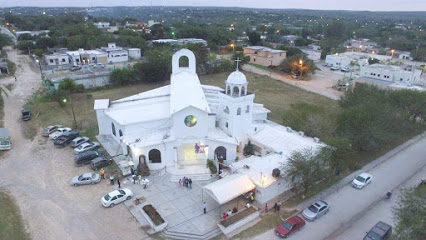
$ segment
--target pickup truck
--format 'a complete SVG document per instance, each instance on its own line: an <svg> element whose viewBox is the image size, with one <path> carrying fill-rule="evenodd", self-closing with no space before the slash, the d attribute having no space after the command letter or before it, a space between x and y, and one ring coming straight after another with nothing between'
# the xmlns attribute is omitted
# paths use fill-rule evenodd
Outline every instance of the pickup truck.
<svg viewBox="0 0 426 240"><path fill-rule="evenodd" d="M22 116L22 120L26 121L31 119L31 112L28 110L22 110L21 112Z"/></svg>
<svg viewBox="0 0 426 240"><path fill-rule="evenodd" d="M60 148L60 147L64 147L70 143L71 143L71 141L77 137L78 137L79 133L78 131L68 131L70 132L66 132L57 138L54 142L54 146Z"/></svg>
<svg viewBox="0 0 426 240"><path fill-rule="evenodd" d="M379 221L366 235L363 239L364 240L385 240L390 238L392 232L392 228L390 225L383 222Z"/></svg>

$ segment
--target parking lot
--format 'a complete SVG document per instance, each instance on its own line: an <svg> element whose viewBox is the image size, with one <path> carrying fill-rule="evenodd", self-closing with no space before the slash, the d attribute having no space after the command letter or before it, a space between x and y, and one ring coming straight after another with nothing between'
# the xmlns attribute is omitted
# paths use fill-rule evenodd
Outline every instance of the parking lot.
<svg viewBox="0 0 426 240"><path fill-rule="evenodd" d="M76 187L70 186L70 181L73 176L92 171L86 166L78 168L73 165L74 154L71 147L59 148L54 147L52 141L44 137L39 133L33 141L24 138L22 125L26 123L21 120L21 109L27 98L41 87L40 75L28 56L18 55L16 50L8 50L8 56L18 65L17 81L11 92L2 91L4 102L4 110L5 114L4 125L10 130L12 138L12 149L4 153L0 165L0 187L9 190L16 200L20 208L27 229L33 240L68 239L148 239L147 235L139 226L123 204L107 209L102 206L100 200L102 196L113 189L104 179L100 184ZM0 83L11 81L7 79L1 79Z"/></svg>

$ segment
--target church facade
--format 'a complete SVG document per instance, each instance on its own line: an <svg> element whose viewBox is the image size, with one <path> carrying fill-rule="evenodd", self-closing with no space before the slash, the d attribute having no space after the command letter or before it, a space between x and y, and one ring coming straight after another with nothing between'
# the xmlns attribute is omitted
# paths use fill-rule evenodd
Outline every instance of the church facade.
<svg viewBox="0 0 426 240"><path fill-rule="evenodd" d="M172 58L172 65L171 84L165 86L128 97L114 101L107 99L100 99L95 101L94 107L97 117L100 135L107 135L116 141L124 154L129 156L136 165L145 161L151 170L156 170L166 167L185 168L185 166L206 166L207 159L216 160L230 166L235 161L238 152L242 150L247 141L249 135L257 131L257 123L267 121L268 110L263 105L254 103L255 94L248 92L248 83L244 74L237 69L227 77L225 89L213 86L201 85L196 70L196 60L194 54L185 48L175 53ZM188 67L179 66L180 57L188 57Z"/></svg>

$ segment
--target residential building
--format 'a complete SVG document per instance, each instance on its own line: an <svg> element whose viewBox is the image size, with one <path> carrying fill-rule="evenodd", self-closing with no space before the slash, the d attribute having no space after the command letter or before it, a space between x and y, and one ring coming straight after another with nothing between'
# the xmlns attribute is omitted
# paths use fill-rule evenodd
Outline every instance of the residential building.
<svg viewBox="0 0 426 240"><path fill-rule="evenodd" d="M299 38L300 38L300 36L294 35L286 35L281 37L281 42L288 45L293 46L295 45L295 41Z"/></svg>
<svg viewBox="0 0 426 240"><path fill-rule="evenodd" d="M310 60L317 61L319 61L321 58L321 52L319 51L317 51L309 49L301 49L307 56Z"/></svg>
<svg viewBox="0 0 426 240"><path fill-rule="evenodd" d="M402 66L398 66L379 64L371 64L373 65L368 65L361 67L360 73L360 77L363 78L379 80L384 84L392 84L392 83L404 85L410 85L420 80L421 75L422 71L415 68L415 66L409 65Z"/></svg>
<svg viewBox="0 0 426 240"><path fill-rule="evenodd" d="M161 39L153 40L152 43L155 44L168 44L173 45L175 44L180 45L184 45L189 43L196 44L202 44L205 46L207 46L207 41L202 39L192 38L184 38L180 39Z"/></svg>
<svg viewBox="0 0 426 240"><path fill-rule="evenodd" d="M43 35L48 36L48 35L50 32L50 30L39 30L37 31L15 31L14 34L15 34L17 38L18 37L23 34L28 34L32 36L36 36Z"/></svg>
<svg viewBox="0 0 426 240"><path fill-rule="evenodd" d="M108 43L108 47L106 47L102 48L103 51L107 53L108 63L112 63L125 62L129 60L128 51L120 47L117 47L115 43Z"/></svg>
<svg viewBox="0 0 426 240"><path fill-rule="evenodd" d="M281 50L277 50L266 47L260 46L246 46L248 47L243 47L244 54L250 57L250 62L252 63L261 65L267 67L273 65L271 66L276 66L280 64L286 57L286 51Z"/></svg>
<svg viewBox="0 0 426 240"><path fill-rule="evenodd" d="M129 48L128 50L128 54L130 58L137 60L141 59L141 49L139 48Z"/></svg>
<svg viewBox="0 0 426 240"><path fill-rule="evenodd" d="M337 66L341 68L345 67L349 67L351 62L355 61L359 66L363 66L368 64L368 59L377 59L380 61L385 62L390 61L390 57L389 56L374 54L358 52L344 52L346 53L341 53L328 55L327 54L325 63L329 66Z"/></svg>
<svg viewBox="0 0 426 240"><path fill-rule="evenodd" d="M110 27L110 23L108 22L95 22L94 25L95 26L100 29L105 29Z"/></svg>
<svg viewBox="0 0 426 240"><path fill-rule="evenodd" d="M154 26L152 25L160 24L160 22L157 22L153 20L148 20L147 26L150 27Z"/></svg>
<svg viewBox="0 0 426 240"><path fill-rule="evenodd" d="M45 65L49 67L52 66L60 66L64 65L69 66L70 64L70 59L67 53L54 53L49 55L44 55L44 57Z"/></svg>
<svg viewBox="0 0 426 240"><path fill-rule="evenodd" d="M372 52L373 51L378 52L378 44L374 42L372 42L368 39L351 39L347 41L343 44L347 47L348 51L368 52Z"/></svg>

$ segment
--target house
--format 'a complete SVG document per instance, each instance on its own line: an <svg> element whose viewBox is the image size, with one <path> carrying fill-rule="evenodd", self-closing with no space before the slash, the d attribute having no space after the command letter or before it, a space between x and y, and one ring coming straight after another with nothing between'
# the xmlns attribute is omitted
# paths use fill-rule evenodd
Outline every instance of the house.
<svg viewBox="0 0 426 240"><path fill-rule="evenodd" d="M131 59L133 59L137 60L141 59L141 49L139 48L129 48L128 50L128 54Z"/></svg>
<svg viewBox="0 0 426 240"><path fill-rule="evenodd" d="M72 51L67 51L66 53L68 56L69 60L69 64L72 66L84 65L89 64L99 64L97 63L107 64L108 62L108 55L106 52L99 50L90 50L78 49L80 50Z"/></svg>
<svg viewBox="0 0 426 240"><path fill-rule="evenodd" d="M108 22L95 22L94 25L95 26L100 29L106 29L110 27L110 23Z"/></svg>
<svg viewBox="0 0 426 240"><path fill-rule="evenodd" d="M113 63L126 62L129 60L128 51L120 47L117 47L115 43L108 43L108 47L103 47L102 50L107 53L107 59L108 63Z"/></svg>
<svg viewBox="0 0 426 240"><path fill-rule="evenodd" d="M147 26L150 27L154 26L152 25L160 24L160 22L157 22L153 20L148 20Z"/></svg>
<svg viewBox="0 0 426 240"><path fill-rule="evenodd" d="M250 57L250 62L253 63L261 65L267 67L273 65L271 66L276 66L280 64L286 57L286 51L281 50L277 50L266 47L260 46L246 46L248 47L243 47L243 51L245 55Z"/></svg>
<svg viewBox="0 0 426 240"><path fill-rule="evenodd" d="M45 65L49 67L52 66L60 66L64 65L65 66L69 66L70 64L70 59L67 53L54 53L52 54L43 56L44 58Z"/></svg>
<svg viewBox="0 0 426 240"><path fill-rule="evenodd" d="M378 44L374 42L371 42L370 39L351 39L347 41L344 44L348 50L352 51L363 52L371 52L373 51L377 52L377 50Z"/></svg>
<svg viewBox="0 0 426 240"><path fill-rule="evenodd" d="M301 49L307 56L310 60L317 61L319 61L321 58L321 52L319 51L317 51L309 49Z"/></svg>
<svg viewBox="0 0 426 240"><path fill-rule="evenodd" d="M412 56L411 58L411 53L407 51L402 51L404 52L400 52L398 56L399 59L402 60L413 60Z"/></svg>
<svg viewBox="0 0 426 240"><path fill-rule="evenodd" d="M414 83L420 80L421 75L422 71L415 68L415 66L410 65L402 66L398 66L379 64L371 64L373 65L368 65L361 67L360 74L360 78L367 80L378 80L374 82L385 84L385 85L396 84L409 86Z"/></svg>
<svg viewBox="0 0 426 240"><path fill-rule="evenodd" d="M288 45L293 46L295 45L295 41L299 38L300 38L300 36L294 35L286 35L281 37L281 42Z"/></svg>
<svg viewBox="0 0 426 240"><path fill-rule="evenodd" d="M23 34L28 34L32 36L36 36L43 35L48 36L48 35L50 32L50 30L39 30L37 31L15 31L14 34L15 34L17 38L18 37Z"/></svg>
<svg viewBox="0 0 426 240"><path fill-rule="evenodd" d="M205 46L207 46L207 41L203 39L191 38L184 38L180 39L161 39L153 40L152 43L155 44L163 44L176 45L174 44L180 45L184 45L189 43L194 44L202 44Z"/></svg>
<svg viewBox="0 0 426 240"><path fill-rule="evenodd" d="M359 52L347 52L343 53L339 53L328 55L327 54L325 63L329 66L337 66L341 68L346 67L350 67L350 62L355 62L360 66L368 65L368 59L377 59L380 61L385 62L390 61L390 57L389 56L374 54Z"/></svg>

